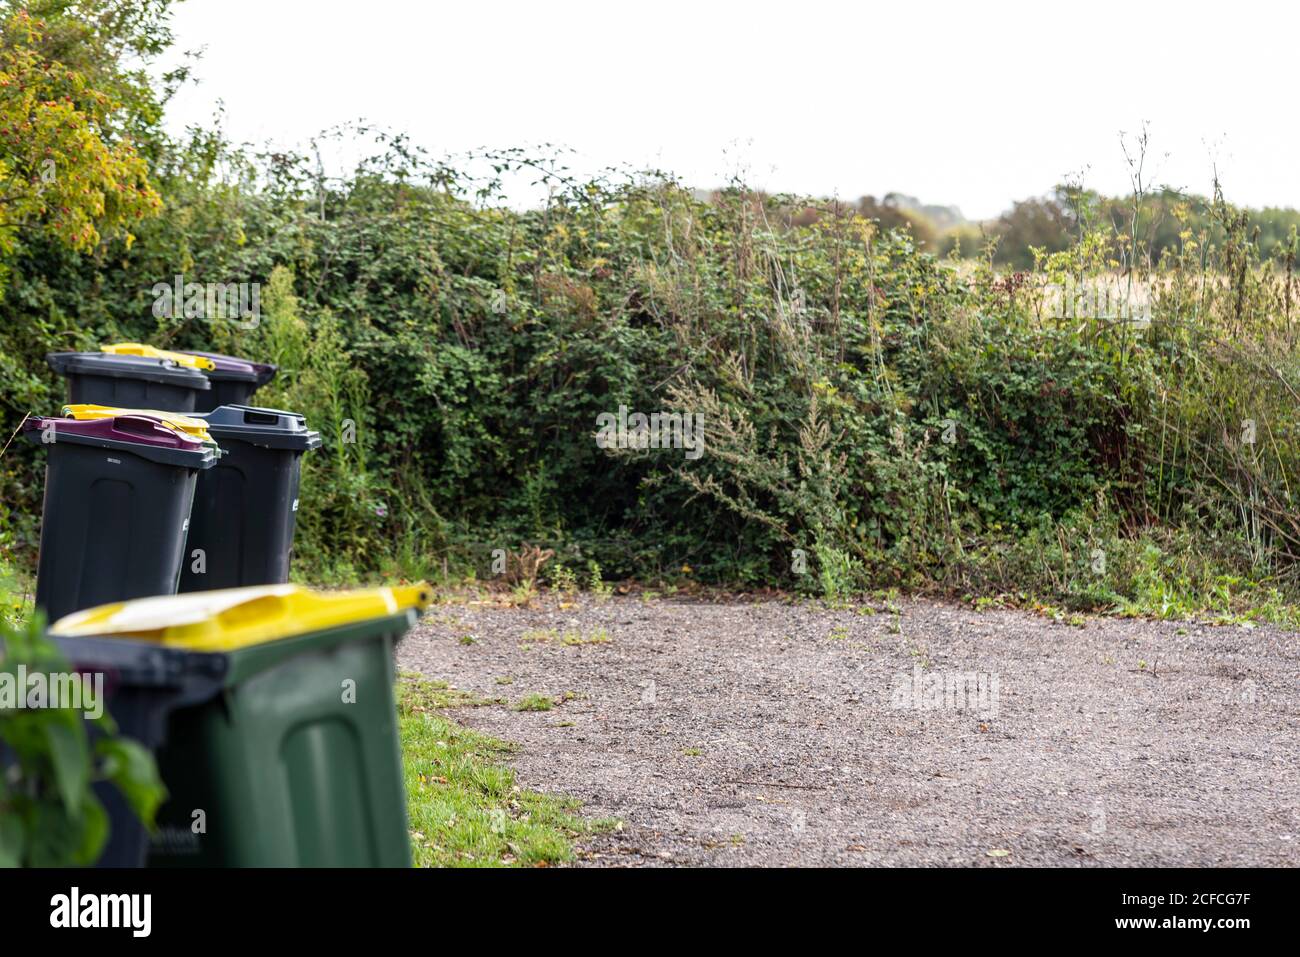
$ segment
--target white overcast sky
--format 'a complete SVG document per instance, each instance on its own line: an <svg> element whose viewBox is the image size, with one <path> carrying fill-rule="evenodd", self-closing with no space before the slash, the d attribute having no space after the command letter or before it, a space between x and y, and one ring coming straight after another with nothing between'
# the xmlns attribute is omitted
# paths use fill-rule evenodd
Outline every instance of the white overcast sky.
<svg viewBox="0 0 1300 957"><path fill-rule="evenodd" d="M1159 182L1207 193L1216 163L1229 199L1248 205L1300 205L1299 140L1294 106L1300 72L1300 7L1293 3L993 2L686 2L418 2L410 0L184 0L173 18L180 49L204 49L195 84L176 97L168 117L173 128L209 123L218 100L225 104L224 130L235 140L302 148L314 132L348 121L363 120L403 132L438 156L476 148L555 143L576 151L569 165L589 171L612 165L672 169L693 187L716 187L741 168L758 188L847 198L897 191L960 208L970 218L993 217L1017 198L1043 193L1072 173L1103 192L1123 192L1129 181L1118 138L1148 122L1153 147L1148 167Z"/></svg>

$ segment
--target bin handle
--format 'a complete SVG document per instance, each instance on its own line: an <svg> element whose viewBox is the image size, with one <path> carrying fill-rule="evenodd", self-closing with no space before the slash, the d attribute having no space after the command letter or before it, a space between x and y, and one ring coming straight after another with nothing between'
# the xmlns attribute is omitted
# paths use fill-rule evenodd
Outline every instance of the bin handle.
<svg viewBox="0 0 1300 957"><path fill-rule="evenodd" d="M152 435L160 432L166 434L171 431L155 420L147 417L135 415L122 415L114 417L114 426L118 431L143 435Z"/></svg>

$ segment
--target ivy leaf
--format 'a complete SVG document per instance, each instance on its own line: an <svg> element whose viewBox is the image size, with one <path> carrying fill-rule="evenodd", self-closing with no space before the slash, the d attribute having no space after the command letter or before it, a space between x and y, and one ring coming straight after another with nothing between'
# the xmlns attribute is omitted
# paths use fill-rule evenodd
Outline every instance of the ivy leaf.
<svg viewBox="0 0 1300 957"><path fill-rule="evenodd" d="M67 867L76 859L76 850L81 841L82 822L72 818L61 804L50 801L43 801L33 804L26 815L25 827L27 840L25 851L27 866L36 868Z"/></svg>
<svg viewBox="0 0 1300 957"><path fill-rule="evenodd" d="M55 783L64 806L70 815L75 816L83 802L90 778L89 754L85 731L79 716L75 716L77 720L69 722L51 720L46 722L43 728L54 773Z"/></svg>
<svg viewBox="0 0 1300 957"><path fill-rule="evenodd" d="M168 793L159 775L154 757L150 751L134 741L122 738L110 739L101 739L96 746L96 752L105 758L104 771L108 778L120 791L135 814L147 825L151 826L157 809Z"/></svg>
<svg viewBox="0 0 1300 957"><path fill-rule="evenodd" d="M110 831L109 817L99 800L91 793L87 793L81 810L80 821L80 839L74 853L74 861L76 865L85 866L94 865L108 839Z"/></svg>
<svg viewBox="0 0 1300 957"><path fill-rule="evenodd" d="M25 840L25 829L22 819L12 813L0 817L0 868L13 868L21 865Z"/></svg>

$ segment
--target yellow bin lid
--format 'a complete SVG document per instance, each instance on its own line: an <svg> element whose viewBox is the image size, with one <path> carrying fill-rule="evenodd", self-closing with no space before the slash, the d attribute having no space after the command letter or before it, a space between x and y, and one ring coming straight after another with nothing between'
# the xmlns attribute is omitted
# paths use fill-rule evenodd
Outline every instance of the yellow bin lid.
<svg viewBox="0 0 1300 957"><path fill-rule="evenodd" d="M148 416L159 420L174 431L189 435L202 441L215 444L207 430L208 424L205 420L173 412L144 409L109 407L92 404L78 404L63 406L63 416L79 420L88 420L112 418L125 415L135 415Z"/></svg>
<svg viewBox="0 0 1300 957"><path fill-rule="evenodd" d="M208 358L191 354L162 350L146 344L136 343L118 343L100 346L101 352L123 355L133 355L170 360L179 365L204 371L215 370L215 363Z"/></svg>
<svg viewBox="0 0 1300 957"><path fill-rule="evenodd" d="M145 598L86 609L63 617L50 628L50 634L69 637L103 637L142 640L189 651L224 652L373 619L389 617L410 609L424 610L431 600L431 588L423 582L414 585L343 591L323 591L292 584L268 585Z"/></svg>

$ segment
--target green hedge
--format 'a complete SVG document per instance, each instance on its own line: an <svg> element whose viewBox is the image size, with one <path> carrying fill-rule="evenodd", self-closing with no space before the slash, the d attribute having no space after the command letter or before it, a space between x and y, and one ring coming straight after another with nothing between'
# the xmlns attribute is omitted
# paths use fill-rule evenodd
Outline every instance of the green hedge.
<svg viewBox="0 0 1300 957"><path fill-rule="evenodd" d="M780 202L736 188L703 202L668 178L558 185L544 208L512 212L490 185L393 148L340 182L315 183L303 158L244 156L202 139L158 166L165 213L139 227L136 242L83 257L37 242L21 245L5 300L12 320L0 332L1 398L8 431L27 411L52 412L61 397L42 354L119 338L222 350L280 363L284 373L258 400L303 411L328 440L307 462L297 559L302 575L334 579L380 574L489 575L493 549L541 545L569 568L597 562L608 576L836 591L893 584L981 590L1040 586L1104 603L1127 590L1124 540L1191 550L1199 590L1228 575L1290 586L1293 551L1286 496L1296 477L1290 329L1279 279L1240 229L1221 244L1167 258L1147 279L1161 284L1150 325L1044 316L1033 283L1110 274L1120 236L1100 235L1047 261L1038 277L1000 277L986 265L943 261L917 251L909 239L829 204L812 226L782 226ZM259 325L153 316L152 287L182 273L189 282L262 282ZM673 449L605 450L596 443L597 417L620 409L702 414L707 451L694 461ZM41 493L36 450L15 443L4 456L4 547L16 563L31 567ZM1222 439L1251 415L1261 423L1260 442L1246 450ZM1121 566L1092 581L1090 553L1104 542ZM1017 564L1016 550L1044 535L1057 538L1051 569L1041 547ZM1205 256L1224 282L1190 293ZM547 167L514 154L492 158L500 170Z"/></svg>

